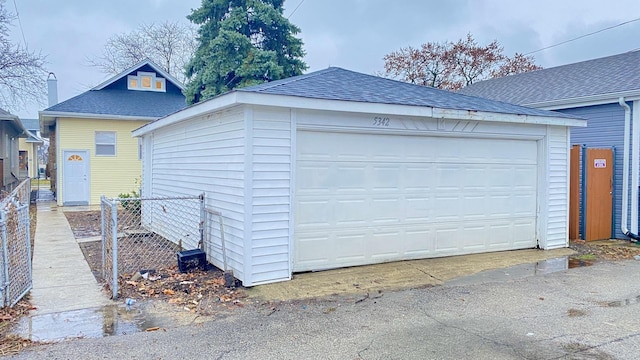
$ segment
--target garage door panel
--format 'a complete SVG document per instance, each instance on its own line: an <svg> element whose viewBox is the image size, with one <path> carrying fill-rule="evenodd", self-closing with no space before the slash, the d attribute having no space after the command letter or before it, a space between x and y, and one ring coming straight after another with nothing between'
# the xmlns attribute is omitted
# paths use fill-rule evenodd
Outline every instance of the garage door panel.
<svg viewBox="0 0 640 360"><path fill-rule="evenodd" d="M361 209L366 206L366 200L362 198L354 198L352 199L346 199L336 200L335 204L332 222L328 225L333 226L353 227L351 226L367 226L367 220Z"/></svg>
<svg viewBox="0 0 640 360"><path fill-rule="evenodd" d="M328 164L325 164L316 162L314 163L307 163L298 167L296 170L296 176L299 182L305 184L304 188L297 189L297 193L301 195L309 194L313 195L317 195L321 193L328 194L330 190L328 178L329 173L328 168Z"/></svg>
<svg viewBox="0 0 640 360"><path fill-rule="evenodd" d="M376 250L370 254L372 259L399 259L402 255L402 249L397 246L397 242L398 238L402 236L401 231L387 231L372 234L372 239L374 243L379 244L379 246L375 247Z"/></svg>
<svg viewBox="0 0 640 360"><path fill-rule="evenodd" d="M535 141L490 139L463 139L410 136L330 133L299 131L296 169L294 271L305 271L386 261L535 247L537 190L537 145Z"/></svg>
<svg viewBox="0 0 640 360"><path fill-rule="evenodd" d="M403 170L403 167L399 165L393 165L370 165L371 170L370 185L372 191L399 192L402 187L401 184L402 180L396 175Z"/></svg>

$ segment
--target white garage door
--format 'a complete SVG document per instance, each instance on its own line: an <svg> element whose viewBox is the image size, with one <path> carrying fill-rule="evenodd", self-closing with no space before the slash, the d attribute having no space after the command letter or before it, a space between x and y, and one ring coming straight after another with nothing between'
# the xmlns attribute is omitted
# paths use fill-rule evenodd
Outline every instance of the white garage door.
<svg viewBox="0 0 640 360"><path fill-rule="evenodd" d="M298 131L295 207L294 271L306 271L400 260L536 247L537 143L529 140L490 139L384 135Z"/></svg>

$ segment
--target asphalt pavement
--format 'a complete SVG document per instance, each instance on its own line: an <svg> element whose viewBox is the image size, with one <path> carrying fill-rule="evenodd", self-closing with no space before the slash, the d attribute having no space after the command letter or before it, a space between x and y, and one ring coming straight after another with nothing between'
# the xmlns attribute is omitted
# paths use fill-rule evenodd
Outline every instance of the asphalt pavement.
<svg viewBox="0 0 640 360"><path fill-rule="evenodd" d="M596 264L592 266L549 273L526 273L511 276L507 269L501 276L477 276L466 282L446 282L442 285L390 292L333 297L322 300L303 300L278 303L254 303L199 324L120 336L72 340L31 348L11 358L21 359L353 359L640 359L640 261L631 260Z"/></svg>

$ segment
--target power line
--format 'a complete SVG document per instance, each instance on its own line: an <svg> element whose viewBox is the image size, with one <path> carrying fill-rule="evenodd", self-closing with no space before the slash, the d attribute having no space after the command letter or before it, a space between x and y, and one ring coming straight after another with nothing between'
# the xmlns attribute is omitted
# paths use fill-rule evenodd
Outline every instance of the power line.
<svg viewBox="0 0 640 360"><path fill-rule="evenodd" d="M13 0L14 6L16 12L16 16L18 20L19 27L21 32L22 38L25 45L25 49L29 50L28 49L28 46L26 40L21 22L20 16L18 10L17 5L15 0Z"/></svg>
<svg viewBox="0 0 640 360"><path fill-rule="evenodd" d="M545 50L577 40L583 38L602 32L631 23L640 20L640 17L627 21L605 28L571 39L552 45L530 52L523 54L525 56L529 55Z"/></svg>
<svg viewBox="0 0 640 360"><path fill-rule="evenodd" d="M287 18L288 19L290 19L298 9L304 2L306 0L301 0L299 3L289 15Z"/></svg>

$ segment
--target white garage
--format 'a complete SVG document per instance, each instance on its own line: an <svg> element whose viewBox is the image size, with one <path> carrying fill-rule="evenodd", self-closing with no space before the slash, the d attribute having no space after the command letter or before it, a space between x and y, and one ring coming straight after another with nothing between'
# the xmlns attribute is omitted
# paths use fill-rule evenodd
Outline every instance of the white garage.
<svg viewBox="0 0 640 360"><path fill-rule="evenodd" d="M585 126L585 120L562 114L516 106L393 81L332 67L318 72L230 92L171 115L134 131L143 141L143 196L191 195L206 192L206 206L223 214L227 265L246 286L290 279L293 273L393 261L538 247L548 249L567 246L568 192L568 126ZM207 227L206 251L210 261L222 268L221 238L214 224Z"/></svg>

